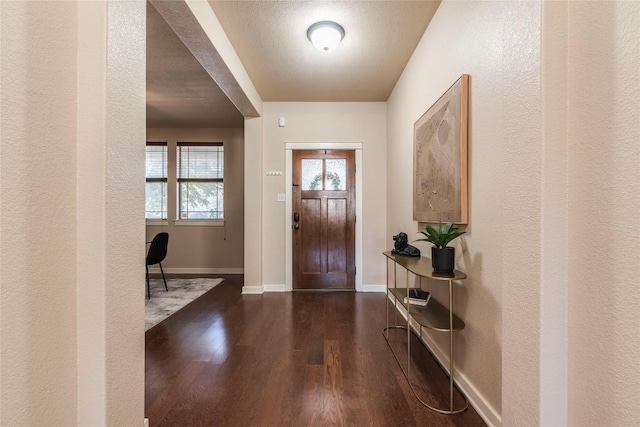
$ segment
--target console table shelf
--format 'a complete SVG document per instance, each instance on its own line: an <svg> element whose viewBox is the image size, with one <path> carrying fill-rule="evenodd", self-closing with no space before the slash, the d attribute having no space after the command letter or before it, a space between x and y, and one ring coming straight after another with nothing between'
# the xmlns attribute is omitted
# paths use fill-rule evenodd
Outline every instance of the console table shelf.
<svg viewBox="0 0 640 427"><path fill-rule="evenodd" d="M405 307L409 306L409 312L413 319L421 326L433 330L447 332L450 330L449 319L449 310L432 297L428 303L428 308L422 306L403 303L404 299L407 295L407 288L389 288L395 299L402 303ZM465 322L453 313L453 331L459 331L465 328Z"/></svg>
<svg viewBox="0 0 640 427"><path fill-rule="evenodd" d="M454 387L454 374L453 363L454 359L453 336L454 331L459 331L465 328L465 322L453 313L453 281L462 280L467 277L465 273L456 270L450 275L443 275L434 273L431 266L431 260L424 257L409 257L386 252L382 253L387 257L387 299L386 303L387 325L383 330L383 334L392 352L403 372L415 397L425 406L430 409L442 414L459 414L468 408L468 401L463 394L464 404L461 408L454 408L454 399L453 395ZM419 325L420 331L423 327L431 330L449 333L449 407L445 409L430 405L422 400L418 395L410 379L411 353L411 319ZM420 278L420 285L423 278L439 282L447 282L449 291L449 309L433 298L430 298L426 306L415 305L405 303L404 299L409 296L409 291L413 288L409 287L409 274L407 273L405 287L397 287L396 265L399 265ZM388 329L402 329L407 331L407 354L406 369L400 361L388 338ZM393 301L395 310L398 302L407 310L406 325L389 325L389 300ZM394 270L393 281L393 287L389 287L389 260L393 261Z"/></svg>

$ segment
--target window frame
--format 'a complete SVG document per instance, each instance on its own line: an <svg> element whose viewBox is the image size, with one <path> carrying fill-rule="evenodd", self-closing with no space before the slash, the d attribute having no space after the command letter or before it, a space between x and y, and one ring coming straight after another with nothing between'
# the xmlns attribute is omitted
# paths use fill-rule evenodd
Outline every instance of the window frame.
<svg viewBox="0 0 640 427"><path fill-rule="evenodd" d="M225 151L223 142L184 142L180 141L176 143L176 216L175 225L223 225L226 217L225 206L224 177L226 173L225 168ZM182 218L182 192L181 183L223 183L223 199L222 218L213 219L211 218ZM181 147L202 147L209 146L222 147L222 178L181 178Z"/></svg>
<svg viewBox="0 0 640 427"><path fill-rule="evenodd" d="M146 141L145 148L145 163L146 161L146 147L153 146L162 146L166 148L165 154L166 158L167 166L165 170L165 176L160 178L155 177L151 178L145 177L145 183L156 182L165 182L166 199L167 203L163 212L165 217L157 218L147 218L147 212L145 207L145 221L155 224L158 223L166 223L168 220L168 208L169 204L168 185L169 159L169 149L167 141ZM146 199L146 188L145 190L145 201ZM145 176L146 174L146 166L145 168Z"/></svg>

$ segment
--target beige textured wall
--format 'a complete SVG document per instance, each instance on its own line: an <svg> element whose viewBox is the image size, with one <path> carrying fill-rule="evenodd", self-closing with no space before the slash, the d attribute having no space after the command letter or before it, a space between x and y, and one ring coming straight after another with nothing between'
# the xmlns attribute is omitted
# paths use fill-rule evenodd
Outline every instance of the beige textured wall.
<svg viewBox="0 0 640 427"><path fill-rule="evenodd" d="M640 103L640 84L636 76L640 61L640 4L633 2L491 3L443 2L389 101L389 171L398 170L411 159L411 124L461 72L471 73L470 156L470 225L457 247L463 250L457 264L471 276L456 291L459 312L468 325L457 341L460 369L486 403L492 404L503 425L638 425L640 381L636 366L640 350L637 278L640 273L640 239L630 230L640 208ZM388 233L412 227L410 190L410 170L402 174L388 174ZM394 207L405 205L400 214Z"/></svg>
<svg viewBox="0 0 640 427"><path fill-rule="evenodd" d="M0 340L1 344L0 425L76 425L77 384L76 367L76 244L75 240L76 140L76 26L77 5L72 2L39 3L3 1L0 5L1 17L1 88L0 203L2 207L0 222ZM61 29L60 22L72 23Z"/></svg>
<svg viewBox="0 0 640 427"><path fill-rule="evenodd" d="M260 237L262 233L262 223L263 202L261 197L263 180L262 165L262 155L263 151L262 140L262 118L245 118L245 153L244 162L245 180L244 203L245 210L244 227L245 238L244 245L244 286L259 287L263 285L262 276L262 267L263 263L262 252L263 241Z"/></svg>
<svg viewBox="0 0 640 427"><path fill-rule="evenodd" d="M504 132L501 142L502 162L499 167L500 185L484 189L493 193L498 192L500 204L486 208L503 210L500 249L493 247L496 243L494 237L483 238L481 257L496 249L502 256L502 364L502 423L508 426L530 425L540 423L540 314L541 272L547 268L541 257L543 217L545 207L542 202L545 194L542 184L545 170L544 165L543 122L541 54L541 1L527 2L506 2L503 18L503 52L500 97L502 104L502 124ZM483 187L482 177L476 177L471 185ZM474 145L478 152L482 149L482 142ZM485 203L481 196L475 206ZM470 306L476 302L470 299Z"/></svg>
<svg viewBox="0 0 640 427"><path fill-rule="evenodd" d="M197 273L199 269L211 269L222 272L229 271L240 272L243 267L244 230L244 129L158 129L147 129L147 141L167 141L169 150L168 174L174 184L176 173L176 142L223 142L225 150L225 226L187 226L175 225L176 205L170 203L168 207L168 222L164 225L147 225L147 241L159 232L166 231L170 235L168 256L163 264L164 271L182 271L191 270ZM171 200L176 200L177 187L169 184L168 191Z"/></svg>
<svg viewBox="0 0 640 427"><path fill-rule="evenodd" d="M538 422L538 300L540 265L539 243L540 239L540 96L539 3L479 2L444 1L440 6L388 101L388 125L387 236L404 230L414 239L419 226L412 220L412 194L413 124L462 73L470 73L469 164L470 220L466 235L456 241L457 267L468 274L468 278L455 288L455 311L466 321L466 329L455 337L456 363L460 373L474 388L492 422L499 422L501 414L506 425L532 425ZM424 284L441 302L447 300L445 287ZM429 334L442 349L448 349L445 334ZM418 242L418 247L429 257L429 246Z"/></svg>
<svg viewBox="0 0 640 427"><path fill-rule="evenodd" d="M104 91L93 119L79 123L80 128L87 126L96 131L97 140L79 139L78 145L88 146L86 154L103 156L105 172L91 170L88 176L102 181L104 196L99 203L104 206L103 214L96 219L78 215L78 238L89 244L78 252L78 270L84 273L93 265L98 271L93 292L87 282L79 281L77 287L90 292L79 294L79 306L85 308L93 304L102 305L105 311L104 318L95 312L82 311L85 317L78 317L79 328L90 338L78 344L79 358L94 350L94 343L100 343L100 337L89 335L98 328L104 332L104 353L85 359L86 365L80 365L82 378L90 372L92 363L105 363L105 375L79 395L80 415L86 417L78 420L90 425L141 425L144 414L144 246L138 243L144 240L144 182L139 178L145 175L145 151L144 146L146 103L146 68L145 64L146 4L144 0L99 2L100 11L92 11L91 17L105 21L105 31L85 33L79 37L79 42L99 47L106 45L106 57L101 58L102 72L93 69L86 78L95 78L92 87ZM93 187L78 174L78 206L86 207L96 200L91 193ZM105 392L104 413L91 413L89 408L83 407L92 394ZM83 87L77 110L82 111L94 94L93 90ZM86 64L94 59L81 57L78 64ZM104 129L92 120L99 121L104 116ZM78 21L84 21L86 14L79 14ZM91 243L96 234L104 237L96 241ZM77 160L86 166L84 156ZM87 227L92 220L93 231ZM91 34L89 41L83 38Z"/></svg>
<svg viewBox="0 0 640 427"><path fill-rule="evenodd" d="M0 425L142 425L144 400L144 259L143 184L138 178L144 174L144 146L145 78L144 49L145 3L141 1L121 2L0 2L2 37L1 97L2 109L0 248L1 407Z"/></svg>
<svg viewBox="0 0 640 427"><path fill-rule="evenodd" d="M567 425L567 308L568 304L567 285L567 238L568 230L567 205L568 201L567 128L567 2L542 2L541 22L543 123L542 130L543 159L542 180L543 195L542 202L541 264L540 303L541 312L540 357L540 425Z"/></svg>
<svg viewBox="0 0 640 427"><path fill-rule="evenodd" d="M285 171L285 142L363 142L363 194L355 197L362 197L363 207L363 240L363 285L384 285L384 267L381 252L391 247L390 238L385 234L386 202L384 191L386 179L386 103L264 103L262 120L263 128L263 176L266 171ZM262 194L263 206L263 285L285 285L285 203L275 201L277 193L284 193L285 176L264 177ZM278 117L286 117L286 127L278 127Z"/></svg>
<svg viewBox="0 0 640 427"><path fill-rule="evenodd" d="M91 142L77 145L78 200L84 200L77 205L78 215L77 236L78 258L83 260L77 271L78 283L91 283L92 286L78 286L78 425L90 425L106 418L106 388L104 384L107 370L106 361L103 356L106 350L106 329L103 324L106 317L106 309L104 301L107 286L105 280L107 264L105 257L106 234L97 231L104 227L105 215L106 189L104 183L107 169L105 155L105 138L107 122L104 112L106 92L106 69L107 45L95 42L103 38L106 31L105 6L98 2L80 2L78 6L78 15L83 17L78 23L78 37L80 41L78 50L78 83L78 140Z"/></svg>
<svg viewBox="0 0 640 427"><path fill-rule="evenodd" d="M637 367L640 356L640 294L638 287L640 272L640 239L636 230L640 209L640 84L637 74L640 69L640 2L569 2L568 120L569 124L569 336L569 401L568 424L572 426L640 426L640 374Z"/></svg>

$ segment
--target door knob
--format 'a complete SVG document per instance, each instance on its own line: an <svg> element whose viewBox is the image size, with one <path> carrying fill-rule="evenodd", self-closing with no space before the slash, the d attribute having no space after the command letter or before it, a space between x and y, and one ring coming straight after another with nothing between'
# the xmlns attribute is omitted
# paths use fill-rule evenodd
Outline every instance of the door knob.
<svg viewBox="0 0 640 427"><path fill-rule="evenodd" d="M296 231L297 230L301 227L300 226L297 222L296 225L295 223L293 227Z"/></svg>

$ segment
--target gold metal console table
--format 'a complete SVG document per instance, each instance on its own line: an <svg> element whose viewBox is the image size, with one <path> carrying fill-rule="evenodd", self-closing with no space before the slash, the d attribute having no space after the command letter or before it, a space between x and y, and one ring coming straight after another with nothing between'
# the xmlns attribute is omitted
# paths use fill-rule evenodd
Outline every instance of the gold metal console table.
<svg viewBox="0 0 640 427"><path fill-rule="evenodd" d="M455 270L452 276L447 276L434 274L431 265L431 260L424 257L411 257L393 254L388 251L383 253L386 257L387 291L386 309L387 325L383 330L383 334L396 360L400 366L415 397L419 400L421 404L436 412L449 415L461 413L467 409L469 404L467 398L461 393L465 403L459 408L454 408L454 399L453 395L454 387L454 374L453 363L454 359L453 332L462 330L465 326L464 321L453 313L453 281L466 279L466 274ZM419 326L418 335L421 335L421 327L437 331L449 332L449 405L448 409L437 408L424 402L418 395L410 380L411 352L411 327L410 322L412 318ZM420 285L423 278L448 282L449 294L449 310L432 297L426 306L422 306L404 303L404 298L409 296L409 273L406 274L406 284L404 288L397 288L396 265L399 265L420 278ZM388 329L407 329L407 364L405 370L390 342L388 336ZM406 325L389 325L389 299L394 303L394 310L396 306L396 301L403 305L407 312L407 320ZM393 261L394 274L393 287L389 288L389 260Z"/></svg>

